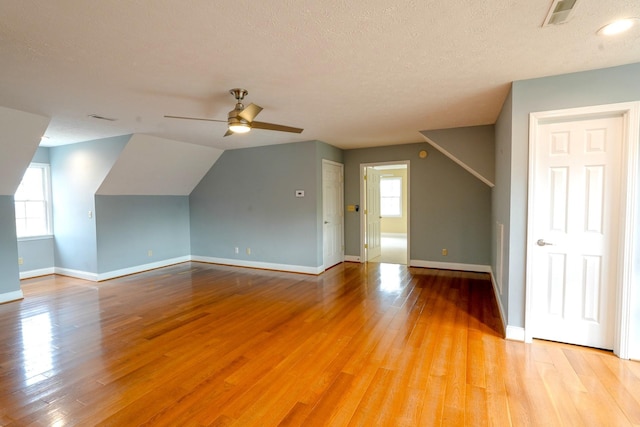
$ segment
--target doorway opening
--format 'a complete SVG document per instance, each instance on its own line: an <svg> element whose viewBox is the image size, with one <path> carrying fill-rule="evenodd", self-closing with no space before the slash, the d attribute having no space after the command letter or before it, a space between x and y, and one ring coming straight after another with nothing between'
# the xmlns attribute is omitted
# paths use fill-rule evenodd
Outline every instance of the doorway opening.
<svg viewBox="0 0 640 427"><path fill-rule="evenodd" d="M409 265L409 259L409 161L398 161L394 162L361 164L361 216L361 258L363 262L373 262Z"/></svg>

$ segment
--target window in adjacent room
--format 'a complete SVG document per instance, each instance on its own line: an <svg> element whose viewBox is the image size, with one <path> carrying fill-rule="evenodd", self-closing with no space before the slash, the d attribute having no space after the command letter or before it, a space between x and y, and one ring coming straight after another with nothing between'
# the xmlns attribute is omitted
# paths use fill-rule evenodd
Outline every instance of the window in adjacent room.
<svg viewBox="0 0 640 427"><path fill-rule="evenodd" d="M381 206L381 217L402 217L402 177L380 177L380 184Z"/></svg>
<svg viewBox="0 0 640 427"><path fill-rule="evenodd" d="M15 205L17 237L20 238L52 235L51 214L50 168L48 164L32 163L26 171L14 197Z"/></svg>

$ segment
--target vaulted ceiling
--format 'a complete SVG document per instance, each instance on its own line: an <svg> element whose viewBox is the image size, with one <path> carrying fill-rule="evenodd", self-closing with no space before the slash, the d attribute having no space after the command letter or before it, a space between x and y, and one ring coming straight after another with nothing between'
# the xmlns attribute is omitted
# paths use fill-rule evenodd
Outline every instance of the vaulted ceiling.
<svg viewBox="0 0 640 427"><path fill-rule="evenodd" d="M51 117L45 145L57 145L119 135L137 133L223 149L318 139L344 149L422 141L419 131L494 123L512 81L625 64L640 61L640 25L624 35L604 39L595 32L613 19L640 15L639 0L579 0L569 22L561 25L542 27L552 1L503 0L395 1L376 0L360 1L325 0L313 2L271 1L146 0L66 1L10 0L0 2L0 106ZM253 129L249 134L224 137L225 123L164 119L164 114L224 119L235 103L228 89L240 86L250 91L245 104L253 102L265 108L258 120L305 128L301 135ZM117 120L108 122L90 117L91 113Z"/></svg>

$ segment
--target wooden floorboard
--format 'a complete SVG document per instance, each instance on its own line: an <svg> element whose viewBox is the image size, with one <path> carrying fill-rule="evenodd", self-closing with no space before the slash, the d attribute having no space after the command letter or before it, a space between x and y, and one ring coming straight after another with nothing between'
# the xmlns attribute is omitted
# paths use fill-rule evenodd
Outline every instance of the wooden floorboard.
<svg viewBox="0 0 640 427"><path fill-rule="evenodd" d="M343 263L318 276L238 268L200 263L185 263L99 283L59 276L49 276L22 281L24 300L0 305L0 425L23 426L103 425L108 426L399 426L640 425L640 363L620 360L610 352L541 341L530 344L506 341L488 274L413 268L399 265Z"/></svg>

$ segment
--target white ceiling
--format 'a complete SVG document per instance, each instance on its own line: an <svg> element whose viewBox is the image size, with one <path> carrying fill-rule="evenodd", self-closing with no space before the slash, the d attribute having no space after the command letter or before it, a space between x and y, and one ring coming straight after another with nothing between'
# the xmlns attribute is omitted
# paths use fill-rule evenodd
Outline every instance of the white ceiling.
<svg viewBox="0 0 640 427"><path fill-rule="evenodd" d="M5 0L0 3L0 106L50 116L48 146L125 134L138 133L224 149L317 139L344 149L422 141L419 131L494 123L512 81L640 62L640 25L625 35L604 39L595 32L614 18L640 16L640 0L580 0L571 21L559 26L541 28L552 0L502 0L308 1L114 0L91 2L83 0ZM225 119L235 102L227 90L240 86L250 91L245 103L253 102L265 108L257 120L305 128L301 135L259 130L223 138L226 124L166 119L165 114ZM89 113L119 119L113 123L88 118Z"/></svg>

